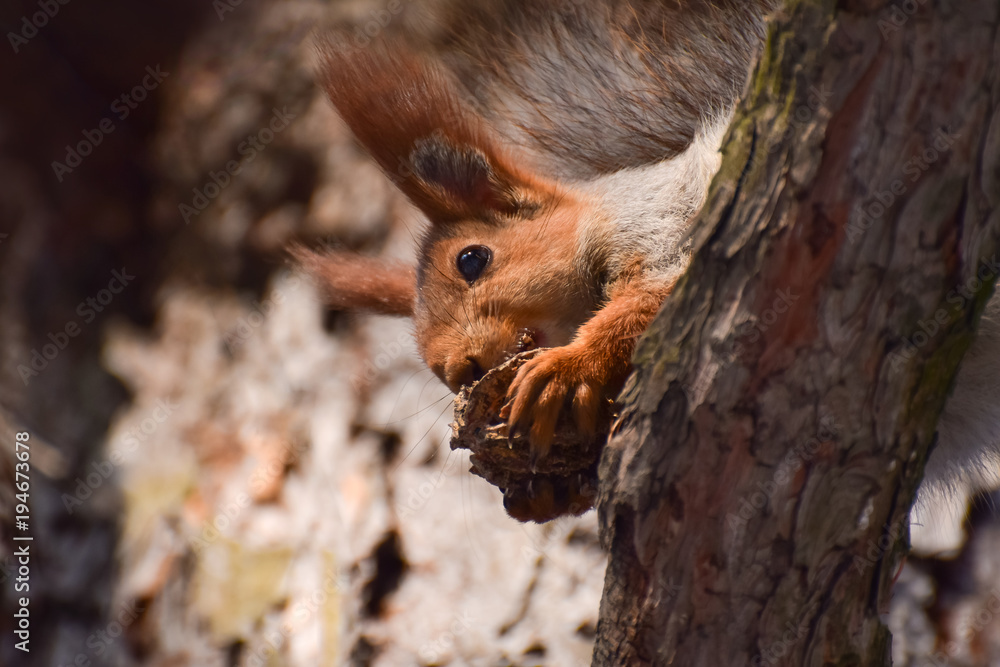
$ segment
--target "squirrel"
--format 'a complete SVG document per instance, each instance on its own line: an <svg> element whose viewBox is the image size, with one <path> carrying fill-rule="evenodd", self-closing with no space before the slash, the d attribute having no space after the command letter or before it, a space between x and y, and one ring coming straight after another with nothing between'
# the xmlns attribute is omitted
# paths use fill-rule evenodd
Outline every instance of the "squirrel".
<svg viewBox="0 0 1000 667"><path fill-rule="evenodd" d="M721 161L719 147L763 42L772 0L558 0L542 3L500 0L469 10L452 22L447 54L434 58L389 39L360 48L334 38L321 45L321 80L336 110L380 167L429 221L415 268L344 253L293 249L296 259L323 282L333 307L413 317L418 350L429 368L455 393L488 371L521 351L546 347L518 370L502 413L512 432L528 435L533 463L547 455L559 413L567 408L583 433L593 430L598 401L616 396L630 372L633 348L686 268L690 257L688 234ZM979 453L967 453L959 464L936 450L927 477L948 485L946 469L975 467ZM983 438L1000 450L996 423Z"/></svg>
<svg viewBox="0 0 1000 667"><path fill-rule="evenodd" d="M545 456L564 401L584 433L592 429L598 400L616 395L630 371L633 347L684 270L690 253L684 236L720 163L718 148L764 35L764 13L771 3L728 0L687 2L633 1L585 2L567 0L551 3L506 2L486 10L466 10L452 38L465 55L463 73L395 42L356 48L346 39L322 44L321 80L338 113L386 174L430 220L415 270L346 254L297 251L298 260L325 283L333 306L414 317L417 348L430 369L455 393L519 351L548 348L522 367L510 388L509 425L528 434L533 461ZM489 82L472 93L462 87L462 78Z"/></svg>

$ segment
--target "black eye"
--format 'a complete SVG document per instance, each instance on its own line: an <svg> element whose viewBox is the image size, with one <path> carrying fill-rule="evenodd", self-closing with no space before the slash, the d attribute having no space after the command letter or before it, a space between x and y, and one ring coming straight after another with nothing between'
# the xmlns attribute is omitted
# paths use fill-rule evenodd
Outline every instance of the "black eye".
<svg viewBox="0 0 1000 667"><path fill-rule="evenodd" d="M490 249L484 246L479 245L475 245L464 248L457 256L456 265L459 271L465 279L470 285L479 278L489 263L492 257L492 253Z"/></svg>

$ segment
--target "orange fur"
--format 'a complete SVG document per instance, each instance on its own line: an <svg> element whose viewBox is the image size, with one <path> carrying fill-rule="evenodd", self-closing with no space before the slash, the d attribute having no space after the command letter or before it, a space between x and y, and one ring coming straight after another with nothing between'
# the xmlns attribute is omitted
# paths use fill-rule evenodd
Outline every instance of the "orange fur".
<svg viewBox="0 0 1000 667"><path fill-rule="evenodd" d="M346 252L332 251L321 253L297 245L290 247L289 251L298 264L318 279L326 295L329 305L339 310L352 310L359 309L390 315L409 316L413 314L415 298L415 270L411 267Z"/></svg>
<svg viewBox="0 0 1000 667"><path fill-rule="evenodd" d="M646 329L673 286L649 282L639 278L623 280L613 285L610 301L581 327L570 344L544 351L520 368L508 392L508 402L501 416L507 419L513 431L527 430L532 449L531 454L533 464L545 456L550 446L559 414L567 402L571 404L574 418L579 428L585 432L593 432L599 401L614 397L620 390L631 369L631 359L637 339Z"/></svg>
<svg viewBox="0 0 1000 667"><path fill-rule="evenodd" d="M563 345L571 340L575 330L597 306L596 298L576 264L577 220L585 212L583 205L565 197L558 205L544 211L532 222L514 221L499 225L470 221L464 223L450 235L428 245L424 260L430 269L426 270L416 313L416 335L425 361L454 392L476 378L473 368L488 370L520 351L537 346ZM493 250L493 261L481 278L471 288L460 276L453 259L461 249L473 245L485 245ZM522 336L531 336L529 332L544 332L545 338L522 346Z"/></svg>

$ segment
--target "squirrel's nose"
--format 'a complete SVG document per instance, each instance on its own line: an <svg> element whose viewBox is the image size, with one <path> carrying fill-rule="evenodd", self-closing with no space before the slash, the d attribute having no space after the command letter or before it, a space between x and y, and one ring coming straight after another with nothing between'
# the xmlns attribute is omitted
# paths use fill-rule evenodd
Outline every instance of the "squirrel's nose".
<svg viewBox="0 0 1000 667"><path fill-rule="evenodd" d="M446 374L447 383L452 390L457 393L463 386L468 386L481 379L486 373L484 366L478 358L470 355L461 360L449 365L450 367Z"/></svg>
<svg viewBox="0 0 1000 667"><path fill-rule="evenodd" d="M479 380L485 375L485 371L480 363L476 358L470 356L465 358L467 363L464 369L461 384L464 385L470 385Z"/></svg>

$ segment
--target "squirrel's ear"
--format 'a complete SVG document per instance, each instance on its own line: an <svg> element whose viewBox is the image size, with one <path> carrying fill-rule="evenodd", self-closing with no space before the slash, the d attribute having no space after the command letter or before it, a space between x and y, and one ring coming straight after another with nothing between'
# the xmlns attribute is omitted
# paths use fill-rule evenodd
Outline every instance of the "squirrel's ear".
<svg viewBox="0 0 1000 667"><path fill-rule="evenodd" d="M334 106L362 144L397 185L436 224L467 218L492 219L498 216L531 217L553 193L553 187L516 167L514 161L502 150L496 135L473 110L456 95L458 84L440 69L400 45L372 44L363 49L346 46L346 39L339 45L331 41L320 44L323 83Z"/></svg>
<svg viewBox="0 0 1000 667"><path fill-rule="evenodd" d="M413 267L347 252L331 251L321 253L294 244L288 249L295 262L316 279L326 294L328 304L339 310L361 310L391 315L412 316L416 295L416 274Z"/></svg>

